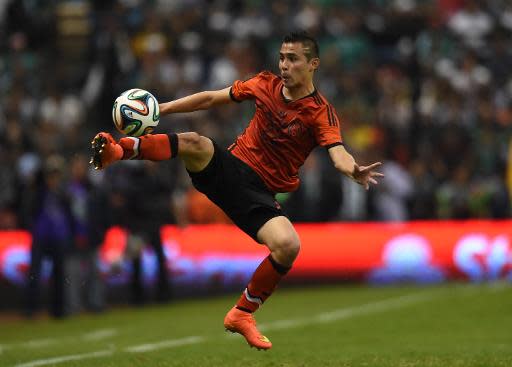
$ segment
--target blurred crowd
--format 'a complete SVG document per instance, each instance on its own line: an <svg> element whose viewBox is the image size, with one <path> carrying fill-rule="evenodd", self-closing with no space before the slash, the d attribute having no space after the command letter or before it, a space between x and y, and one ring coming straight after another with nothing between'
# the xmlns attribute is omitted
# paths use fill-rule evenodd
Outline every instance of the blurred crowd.
<svg viewBox="0 0 512 367"><path fill-rule="evenodd" d="M153 223L202 223L228 220L192 189L183 168L176 161L159 164L127 162L101 173L87 168L89 142L96 132L115 130L111 118L112 101L124 90L136 87L149 90L162 102L207 89L224 88L237 79L245 79L264 69L277 72L278 52L283 35L292 30L305 29L319 40L322 62L316 77L316 88L330 100L340 116L345 145L362 164L381 159L386 177L379 186L367 192L335 172L324 150L315 150L301 171L302 186L297 192L277 196L293 221L377 220L390 221L429 219L504 218L511 214L512 162L512 2L505 0L294 0L288 1L238 0L72 0L26 1L0 1L0 229L27 228L34 231L43 212L74 251L95 248L101 241L98 235L108 225L121 224L136 233L154 233ZM197 131L226 146L245 128L254 109L250 102L214 110L164 117L156 132ZM34 201L43 190L55 191L57 200ZM44 243L48 223L38 223Z"/></svg>

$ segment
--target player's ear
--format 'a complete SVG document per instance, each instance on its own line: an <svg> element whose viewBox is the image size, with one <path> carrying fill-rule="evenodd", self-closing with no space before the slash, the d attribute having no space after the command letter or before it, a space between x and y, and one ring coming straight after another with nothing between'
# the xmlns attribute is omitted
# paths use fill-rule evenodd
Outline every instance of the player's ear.
<svg viewBox="0 0 512 367"><path fill-rule="evenodd" d="M318 68L320 64L320 59L317 57L310 59L310 64L311 70L309 71L313 71L317 69L319 69Z"/></svg>

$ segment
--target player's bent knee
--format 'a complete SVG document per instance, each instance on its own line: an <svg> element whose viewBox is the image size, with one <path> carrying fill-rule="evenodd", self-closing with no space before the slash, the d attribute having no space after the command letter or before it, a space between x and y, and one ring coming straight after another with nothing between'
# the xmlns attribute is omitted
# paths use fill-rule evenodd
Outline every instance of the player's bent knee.
<svg viewBox="0 0 512 367"><path fill-rule="evenodd" d="M183 155L196 154L204 152L209 150L211 143L210 139L200 135L195 132L184 133L178 134L178 150L179 154Z"/></svg>
<svg viewBox="0 0 512 367"><path fill-rule="evenodd" d="M185 164L185 167L192 172L198 172L204 169L211 159L214 153L214 148L213 143L210 139L195 132L179 133L178 136L178 154Z"/></svg>
<svg viewBox="0 0 512 367"><path fill-rule="evenodd" d="M282 234L276 237L270 247L275 260L283 265L287 266L291 266L294 261L298 255L300 251L301 246L300 241L296 233L293 232L291 233Z"/></svg>

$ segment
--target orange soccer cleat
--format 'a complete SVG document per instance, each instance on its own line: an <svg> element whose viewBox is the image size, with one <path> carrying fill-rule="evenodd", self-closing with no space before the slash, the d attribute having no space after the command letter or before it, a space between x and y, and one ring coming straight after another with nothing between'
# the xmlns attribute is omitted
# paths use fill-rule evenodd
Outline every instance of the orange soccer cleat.
<svg viewBox="0 0 512 367"><path fill-rule="evenodd" d="M94 167L96 169L104 169L109 165L114 162L122 159L124 153L123 149L114 139L109 133L103 132L99 132L93 139L91 143L92 156L90 162Z"/></svg>
<svg viewBox="0 0 512 367"><path fill-rule="evenodd" d="M267 350L271 348L272 344L269 339L260 333L256 326L256 322L251 313L245 312L233 307L227 314L224 320L224 325L227 331L240 334L244 336L249 345L258 349L259 350Z"/></svg>

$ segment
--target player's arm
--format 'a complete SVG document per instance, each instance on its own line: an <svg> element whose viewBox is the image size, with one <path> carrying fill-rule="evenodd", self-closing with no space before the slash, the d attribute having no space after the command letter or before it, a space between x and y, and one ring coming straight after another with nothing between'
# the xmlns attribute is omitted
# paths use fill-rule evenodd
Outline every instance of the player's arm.
<svg viewBox="0 0 512 367"><path fill-rule="evenodd" d="M230 87L228 87L220 90L210 91L205 91L194 94L169 102L159 104L160 112L161 115L166 115L174 113L192 112L199 110L205 110L215 106L222 105L232 102L234 102L230 96Z"/></svg>
<svg viewBox="0 0 512 367"><path fill-rule="evenodd" d="M367 166L361 166L357 164L353 156L347 151L343 145L337 145L328 149L330 157L334 165L338 170L358 183L368 190L370 184L378 184L377 177L383 177L384 175L374 170L377 167L381 165L381 162L377 162Z"/></svg>

